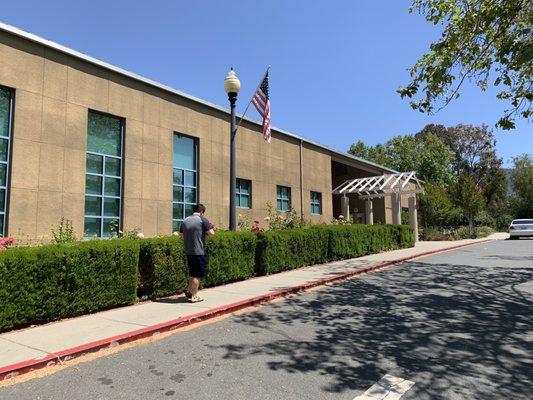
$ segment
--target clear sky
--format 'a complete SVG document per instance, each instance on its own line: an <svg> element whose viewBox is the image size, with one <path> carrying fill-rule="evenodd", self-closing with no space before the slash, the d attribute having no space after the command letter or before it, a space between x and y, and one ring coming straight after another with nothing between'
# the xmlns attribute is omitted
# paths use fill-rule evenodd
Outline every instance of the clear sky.
<svg viewBox="0 0 533 400"><path fill-rule="evenodd" d="M466 86L461 98L436 115L428 116L412 110L406 100L401 100L395 89L409 80L407 71L440 32L417 14L408 14L409 1L350 1L272 0L268 1L222 0L173 1L151 0L34 1L18 0L3 2L0 15L2 21L206 100L226 106L227 98L223 90L223 80L230 66L234 67L242 83L237 110L243 112L267 65L271 65L270 86L273 125L344 151L358 138L369 144L381 143L398 134L417 133L426 123L440 123L448 126L460 123L494 125L507 105L495 99L493 91L482 93L474 86ZM515 131L496 131L499 154L508 166L511 157L526 152L533 154L533 124L520 120ZM251 109L248 116L258 120L255 110Z"/></svg>

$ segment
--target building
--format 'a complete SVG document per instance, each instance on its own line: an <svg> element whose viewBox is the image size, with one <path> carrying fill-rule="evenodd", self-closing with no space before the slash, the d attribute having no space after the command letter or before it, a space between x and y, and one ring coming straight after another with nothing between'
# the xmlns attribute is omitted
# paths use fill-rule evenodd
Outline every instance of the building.
<svg viewBox="0 0 533 400"><path fill-rule="evenodd" d="M0 25L0 233L33 240L45 240L50 237L51 228L63 217L72 221L77 236L106 236L115 225L125 229L139 228L146 236L170 235L196 202L206 203L209 218L220 226L227 226L229 217L229 117L228 110L100 61L8 25ZM327 147L274 127L272 142L267 145L262 138L260 124L247 118L240 127L237 139L237 202L240 213L250 213L253 219L264 219L267 201L282 210L292 207L303 216L315 222L327 222L341 213L341 198L332 194L332 189L347 179L392 173L396 171ZM392 223L391 198L374 199L374 223ZM350 211L358 218L364 217L364 203L354 197Z"/></svg>

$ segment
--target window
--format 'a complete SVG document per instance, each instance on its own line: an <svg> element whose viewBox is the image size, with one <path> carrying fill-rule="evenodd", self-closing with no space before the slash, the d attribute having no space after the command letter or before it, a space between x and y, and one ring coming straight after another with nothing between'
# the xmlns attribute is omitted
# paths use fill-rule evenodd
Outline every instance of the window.
<svg viewBox="0 0 533 400"><path fill-rule="evenodd" d="M236 206L243 208L251 208L251 181L243 179L237 179L236 186Z"/></svg>
<svg viewBox="0 0 533 400"><path fill-rule="evenodd" d="M6 220L8 195L9 181L10 155L10 143L12 120L13 98L11 91L0 87L0 236L5 236L6 232Z"/></svg>
<svg viewBox="0 0 533 400"><path fill-rule="evenodd" d="M277 186L277 209L280 211L288 211L291 206L291 188L289 187L281 186Z"/></svg>
<svg viewBox="0 0 533 400"><path fill-rule="evenodd" d="M310 196L311 214L317 215L321 215L322 213L321 198L321 194L320 192L316 192L310 191Z"/></svg>
<svg viewBox="0 0 533 400"><path fill-rule="evenodd" d="M86 171L85 210L84 236L89 237L109 237L121 228L122 197L122 169L123 119L90 111L88 117L88 129Z"/></svg>
<svg viewBox="0 0 533 400"><path fill-rule="evenodd" d="M182 222L185 217L192 215L194 208L198 201L197 196L197 140L184 136L178 134L174 134L173 143L173 232L179 231Z"/></svg>

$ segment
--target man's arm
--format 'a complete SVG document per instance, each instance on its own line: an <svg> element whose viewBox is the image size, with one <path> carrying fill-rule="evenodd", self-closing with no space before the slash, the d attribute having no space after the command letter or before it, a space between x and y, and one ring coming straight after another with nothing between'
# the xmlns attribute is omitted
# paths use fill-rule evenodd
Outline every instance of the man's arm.
<svg viewBox="0 0 533 400"><path fill-rule="evenodd" d="M202 221L204 226L204 229L207 235L210 236L214 236L215 234L214 228L214 224L213 224L210 222L204 217L202 217Z"/></svg>

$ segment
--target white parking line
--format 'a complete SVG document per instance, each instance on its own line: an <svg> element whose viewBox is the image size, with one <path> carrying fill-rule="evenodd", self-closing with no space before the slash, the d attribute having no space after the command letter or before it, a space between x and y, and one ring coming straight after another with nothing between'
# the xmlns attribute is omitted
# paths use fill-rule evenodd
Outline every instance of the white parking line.
<svg viewBox="0 0 533 400"><path fill-rule="evenodd" d="M375 384L362 394L354 398L354 400L399 400L415 383L411 381L386 374Z"/></svg>

